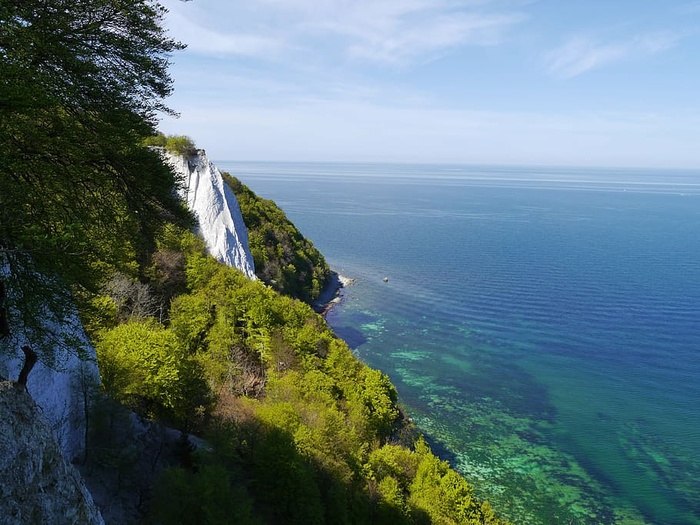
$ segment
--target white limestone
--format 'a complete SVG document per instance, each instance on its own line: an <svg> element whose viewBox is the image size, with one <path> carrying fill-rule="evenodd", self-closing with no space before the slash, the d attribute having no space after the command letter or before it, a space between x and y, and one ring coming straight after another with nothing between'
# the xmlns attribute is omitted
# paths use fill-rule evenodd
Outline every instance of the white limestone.
<svg viewBox="0 0 700 525"><path fill-rule="evenodd" d="M221 262L238 269L251 279L256 279L253 258L249 250L248 235L237 199L229 187L225 184L217 167L210 161L203 150L198 150L197 154L188 156L178 155L166 152L164 157L174 168L177 174L181 176L184 184L181 195L199 222L199 232L204 239L211 255Z"/></svg>
<svg viewBox="0 0 700 525"><path fill-rule="evenodd" d="M27 390L40 408L44 418L52 430L64 456L69 461L82 456L85 449L85 404L93 390L98 386L100 381L97 367L95 350L90 344L76 312L72 310L66 317L65 322L57 323L51 321L49 312L46 313L45 325L48 345L52 339L57 343L51 346L51 355L38 361L28 376ZM15 329L16 334L2 341L0 348L0 377L16 381L24 362L24 355L20 349L26 344L33 347L22 335L23 329ZM70 340L70 348L64 343Z"/></svg>

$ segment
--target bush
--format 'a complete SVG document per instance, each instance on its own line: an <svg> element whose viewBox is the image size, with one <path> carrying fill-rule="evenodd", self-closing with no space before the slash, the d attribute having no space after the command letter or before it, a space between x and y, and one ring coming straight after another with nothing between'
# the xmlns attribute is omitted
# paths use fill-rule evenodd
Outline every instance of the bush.
<svg viewBox="0 0 700 525"><path fill-rule="evenodd" d="M167 525L176 523L182 525L227 525L233 523L244 525L262 523L252 517L252 504L250 499L242 488L234 488L226 468L220 465L203 465L194 473L178 467L167 469L163 472L159 481L156 485L147 523Z"/></svg>
<svg viewBox="0 0 700 525"><path fill-rule="evenodd" d="M161 132L153 136L146 138L143 143L147 146L153 146L165 148L168 151L175 154L188 156L191 155L196 154L197 150L195 143L190 137L183 135L166 135Z"/></svg>
<svg viewBox="0 0 700 525"><path fill-rule="evenodd" d="M208 404L209 392L199 365L185 353L185 348L174 333L153 320L128 322L102 333L96 345L98 361L105 390L114 398L140 413L186 426L193 423L198 412Z"/></svg>
<svg viewBox="0 0 700 525"><path fill-rule="evenodd" d="M193 140L187 136L182 135L178 136L173 135L168 137L165 146L167 151L181 155L189 156L197 153L197 149Z"/></svg>

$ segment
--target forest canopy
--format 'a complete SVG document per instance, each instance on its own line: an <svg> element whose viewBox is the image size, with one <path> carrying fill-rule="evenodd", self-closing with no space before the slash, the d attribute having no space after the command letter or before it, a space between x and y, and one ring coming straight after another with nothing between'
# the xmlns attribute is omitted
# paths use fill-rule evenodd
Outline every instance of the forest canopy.
<svg viewBox="0 0 700 525"><path fill-rule="evenodd" d="M163 100L172 92L172 81L167 71L170 53L184 47L167 36L161 24L166 9L150 0L26 0L2 2L0 9L0 164L4 167L0 180L0 287L5 291L0 309L8 321L0 339L11 352L18 343L8 336L21 333L41 354L48 315L60 324L70 310L66 305L83 291L98 289L113 270L134 271L134 261L143 257L153 243L154 235L167 220L187 225L192 219L172 190L178 181L156 153L142 145L143 139L154 134L156 112L170 112Z"/></svg>
<svg viewBox="0 0 700 525"><path fill-rule="evenodd" d="M184 272L184 287L171 300L167 315L127 315L117 320L117 306L110 295L100 302L104 327L95 334L99 363L106 392L139 413L164 420L188 432L205 435L210 446L164 471L155 487L148 519L154 523L272 523L503 524L488 505L474 497L472 487L443 461L439 460L400 413L396 391L386 375L361 363L307 303L281 295L259 281L252 281L236 270L219 263L205 252L203 243L191 233L168 227L153 255L150 274L164 286L163 274L154 270L167 252ZM169 273L178 283L182 286L180 270Z"/></svg>

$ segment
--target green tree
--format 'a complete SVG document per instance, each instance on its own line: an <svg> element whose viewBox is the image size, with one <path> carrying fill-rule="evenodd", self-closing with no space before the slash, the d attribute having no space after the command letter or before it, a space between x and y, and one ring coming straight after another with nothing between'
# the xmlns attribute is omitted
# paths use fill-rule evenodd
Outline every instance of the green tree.
<svg viewBox="0 0 700 525"><path fill-rule="evenodd" d="M98 360L105 389L113 397L133 409L152 417L158 417L186 426L191 425L200 411L208 405L209 392L200 367L196 361L187 355L186 349L174 333L152 320L128 322L103 333L96 345Z"/></svg>
<svg viewBox="0 0 700 525"><path fill-rule="evenodd" d="M197 149L194 142L190 137L183 135L166 135L159 131L157 134L146 138L143 142L144 145L161 147L173 153L181 155L191 155L196 153Z"/></svg>
<svg viewBox="0 0 700 525"><path fill-rule="evenodd" d="M196 147L194 141L190 137L182 135L184 136L168 136L165 146L167 150L180 155L188 156L196 153Z"/></svg>
<svg viewBox="0 0 700 525"><path fill-rule="evenodd" d="M195 472L190 472L178 467L167 469L162 473L161 478L155 487L155 491L146 523L169 525L175 523L183 525L198 525L259 524L263 521L253 518L250 498L240 489L236 490L232 486L229 474L223 466L204 464Z"/></svg>
<svg viewBox="0 0 700 525"><path fill-rule="evenodd" d="M172 190L178 182L156 153L142 145L142 139L153 134L157 111L170 111L162 102L173 90L167 70L170 53L184 46L168 38L161 24L165 9L154 0L4 0L0 5L0 166L0 283L5 295L0 305L6 322L1 334L5 352L19 342L8 335L22 336L48 363L57 340L47 343L47 332L66 321L74 295L68 293L95 290L115 268L134 273L134 260L146 256L154 235L166 219L189 224L190 216Z"/></svg>

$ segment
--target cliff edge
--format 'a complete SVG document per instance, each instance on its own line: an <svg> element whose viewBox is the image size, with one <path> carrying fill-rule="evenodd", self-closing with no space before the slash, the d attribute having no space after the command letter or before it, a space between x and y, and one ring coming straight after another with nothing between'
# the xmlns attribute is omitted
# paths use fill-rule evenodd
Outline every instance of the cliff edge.
<svg viewBox="0 0 700 525"><path fill-rule="evenodd" d="M95 351L90 343L77 313L72 306L65 306L71 310L61 322L51 318L48 309L41 323L43 330L43 342L50 351L45 361L39 360L27 378L27 392L40 408L45 420L52 430L57 442L67 461L72 461L83 456L85 452L86 408L87 396L101 383L97 366ZM24 345L34 346L26 337L21 320L11 337L0 338L0 378L16 380L24 363L24 357L20 349Z"/></svg>

